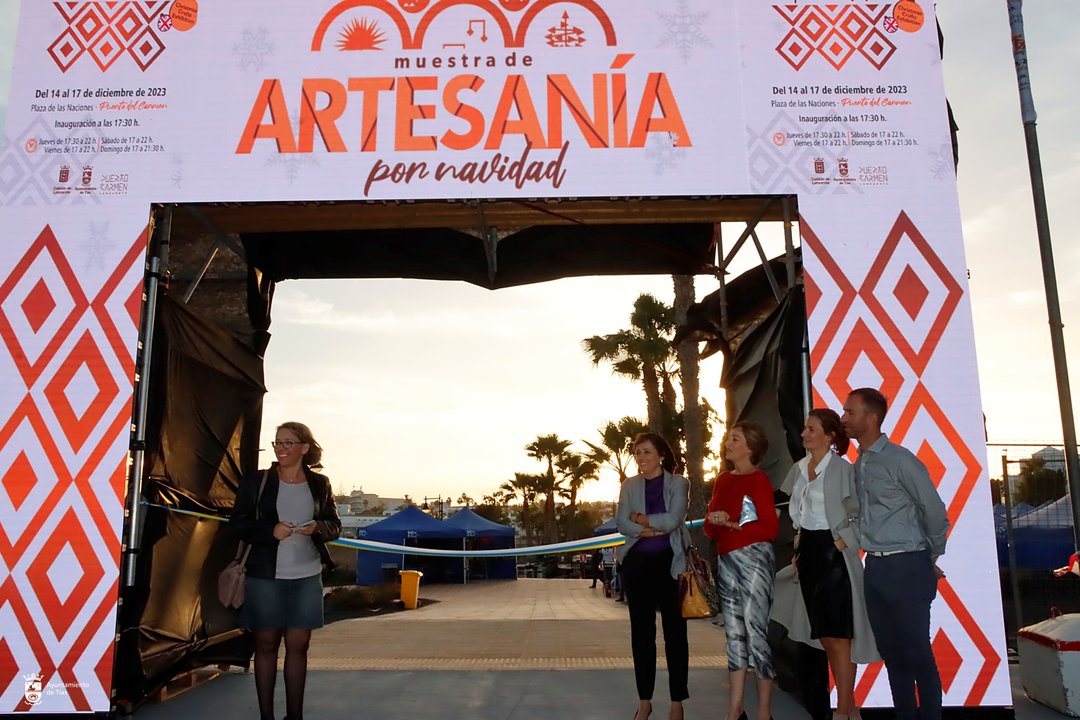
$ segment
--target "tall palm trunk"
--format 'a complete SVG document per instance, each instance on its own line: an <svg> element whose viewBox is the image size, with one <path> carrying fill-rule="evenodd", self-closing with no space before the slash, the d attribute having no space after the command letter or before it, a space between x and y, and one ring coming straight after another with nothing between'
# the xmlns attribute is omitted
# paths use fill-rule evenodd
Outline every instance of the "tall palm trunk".
<svg viewBox="0 0 1080 720"><path fill-rule="evenodd" d="M661 396L659 372L655 364L646 361L642 363L642 381L647 400L648 425L651 432L664 433L664 420L663 401Z"/></svg>
<svg viewBox="0 0 1080 720"><path fill-rule="evenodd" d="M699 352L697 343L691 339L684 339L677 348L683 395L683 413L685 442L686 476L690 485L690 499L689 512L692 518L704 517L708 502L704 490L705 418L700 401ZM677 324L685 323L687 311L696 299L693 275L673 275L675 297L674 305Z"/></svg>

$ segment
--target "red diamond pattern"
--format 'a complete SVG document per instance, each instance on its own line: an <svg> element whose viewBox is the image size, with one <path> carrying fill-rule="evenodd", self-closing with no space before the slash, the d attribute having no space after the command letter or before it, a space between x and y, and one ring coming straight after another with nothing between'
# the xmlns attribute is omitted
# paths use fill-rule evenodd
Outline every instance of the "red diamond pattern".
<svg viewBox="0 0 1080 720"><path fill-rule="evenodd" d="M59 2L53 3L67 27L49 47L49 54L64 73L89 49L89 54L104 73L120 58L127 53L144 72L164 52L165 46L156 31L155 19L159 13L166 10L170 4L168 0L141 1L143 2L120 2L86 3Z"/></svg>
<svg viewBox="0 0 1080 720"><path fill-rule="evenodd" d="M85 296L50 227L46 226L29 250L0 287L0 338L7 347L28 388L33 385L88 305ZM23 309L30 294L42 298L39 289L41 282L47 287L49 295L58 306L43 319L37 313L32 317ZM41 320L36 329L34 320Z"/></svg>
<svg viewBox="0 0 1080 720"><path fill-rule="evenodd" d="M40 279L20 306L33 332L37 333L57 305L44 281Z"/></svg>
<svg viewBox="0 0 1080 720"><path fill-rule="evenodd" d="M43 609L56 637L63 637L89 599L92 592L105 576L105 572L79 519L73 508L67 511L27 571L27 577ZM57 580L77 570L80 574L72 584L71 578L62 578L72 587L57 586ZM53 567L59 561L64 561L67 556L73 556L78 562L66 562L58 569Z"/></svg>
<svg viewBox="0 0 1080 720"><path fill-rule="evenodd" d="M964 290L906 213L900 211L865 275L853 304L839 288L854 288L830 253L828 246L801 216L805 275L814 282L807 290L815 403L833 406L823 396L842 402L851 386L877 384L891 401L889 437L913 450L926 467L945 501L952 534L971 527L971 501L986 473L972 448L981 441L981 433L969 441L956 429L956 420L943 410L924 383L923 375L957 309ZM945 691L969 706L982 704L1003 665L1003 648L999 650L990 639L1003 640L993 629L980 627L965 602L945 580L939 583L940 600L934 604L934 616L942 620L932 641ZM865 667L856 686L856 698L861 704L872 691L877 696L885 680L880 663ZM875 246L873 237L864 239L869 249ZM886 348L881 332L892 342ZM847 253L851 246L839 245Z"/></svg>
<svg viewBox="0 0 1080 720"><path fill-rule="evenodd" d="M831 4L813 5L774 5L773 7L790 27L776 48L777 53L796 70L800 70L813 54L817 54L837 70L841 70L856 53L881 70L896 51L896 46L874 26L891 6L877 4L864 6Z"/></svg>
<svg viewBox="0 0 1080 720"><path fill-rule="evenodd" d="M905 358L919 374L925 369L963 295L962 288L906 213L901 212L859 291L860 296L871 310ZM883 303L887 296L878 297L878 284L888 268L894 261L906 263L907 269L912 269L912 264L903 258L910 254L912 248L930 268L930 274L917 277L925 290L927 282L932 282L943 290L936 312L927 322L929 326L923 337L912 341L911 334L902 331L892 313L888 311ZM924 305L920 304L919 310L930 312ZM914 305L904 304L905 311ZM902 275L900 284L906 283Z"/></svg>
<svg viewBox="0 0 1080 720"><path fill-rule="evenodd" d="M38 481L37 475L24 452L20 452L14 463L7 469L0 481L15 511L18 512Z"/></svg>
<svg viewBox="0 0 1080 720"><path fill-rule="evenodd" d="M950 689L960 669L963 659L959 652L943 630L938 630L931 645L938 665L943 691L947 693Z"/></svg>
<svg viewBox="0 0 1080 720"><path fill-rule="evenodd" d="M68 28L48 47L48 52L62 71L66 72L85 51L85 46L72 29Z"/></svg>
<svg viewBox="0 0 1080 720"><path fill-rule="evenodd" d="M41 672L47 681L70 683L67 699L45 700L36 710L50 712L100 710L112 687L112 641L118 588L120 547L118 529L125 486L132 386L130 381L137 330L132 313L137 315L145 247L145 227L108 279L94 281L94 302L88 303L64 253L65 245L47 225L34 237L9 229L8 248L23 245L22 254L0 286L0 339L27 389L20 403L0 417L0 564L7 571L0 583L0 692L13 699L0 713L31 710L23 698L21 672ZM86 4L63 6L75 18ZM67 247L82 248L81 237L67 240ZM102 18L111 6L105 2L100 9Z"/></svg>
<svg viewBox="0 0 1080 720"><path fill-rule="evenodd" d="M67 360L46 387L45 393L71 446L76 452L80 450L92 431L98 427L105 413L120 390L90 333L86 332L76 344ZM77 373L85 369L98 390L85 408L79 409L73 407L67 393Z"/></svg>
<svg viewBox="0 0 1080 720"><path fill-rule="evenodd" d="M916 320L929 295L929 291L919 278L916 272L908 265L903 272L894 290L893 294L912 320Z"/></svg>

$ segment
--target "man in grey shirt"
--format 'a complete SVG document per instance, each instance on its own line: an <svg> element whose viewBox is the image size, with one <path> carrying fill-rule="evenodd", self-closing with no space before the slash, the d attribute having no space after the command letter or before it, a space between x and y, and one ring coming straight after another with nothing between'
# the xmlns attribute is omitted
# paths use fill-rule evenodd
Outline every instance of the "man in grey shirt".
<svg viewBox="0 0 1080 720"><path fill-rule="evenodd" d="M937 580L944 575L937 566L937 559L944 553L949 523L945 507L924 464L908 450L889 441L880 429L888 408L886 399L877 389L861 388L852 391L845 402L842 422L850 437L859 443L859 456L854 468L860 507L861 546L866 552L864 587L866 608L878 649L886 665L897 720L940 720L942 700L941 680L930 643L930 606L937 593Z"/></svg>

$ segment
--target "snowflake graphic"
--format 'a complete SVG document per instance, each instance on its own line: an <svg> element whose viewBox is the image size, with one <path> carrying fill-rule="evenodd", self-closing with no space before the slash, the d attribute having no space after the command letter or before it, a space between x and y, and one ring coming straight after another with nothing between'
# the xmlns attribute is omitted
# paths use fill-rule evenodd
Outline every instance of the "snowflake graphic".
<svg viewBox="0 0 1080 720"><path fill-rule="evenodd" d="M317 158L313 157L309 154L290 153L286 155L278 154L272 155L266 162L266 167L282 167L289 184L293 184L305 167L316 167L320 164Z"/></svg>
<svg viewBox="0 0 1080 720"><path fill-rule="evenodd" d="M109 222L105 221L100 223L90 222L88 226L88 235L86 240L81 246L81 251L83 258L83 266L85 270L92 270L105 271L105 256L110 244L108 240L109 228Z"/></svg>
<svg viewBox="0 0 1080 720"><path fill-rule="evenodd" d="M666 28L666 33L659 39L658 47L677 47L684 63L689 63L693 47L711 47L711 42L701 29L709 15L708 11L692 11L689 4L688 0L677 0L674 12L657 12L656 15Z"/></svg>
<svg viewBox="0 0 1080 720"><path fill-rule="evenodd" d="M170 178L173 187L177 189L182 189L183 173L183 159L181 155L177 154L172 154L170 161L174 168L173 172L171 173Z"/></svg>
<svg viewBox="0 0 1080 720"><path fill-rule="evenodd" d="M248 26L242 31L240 41L233 45L233 55L238 58L241 69L247 72L263 70L267 57L274 55L274 47L268 36L268 32L264 27L255 30Z"/></svg>
<svg viewBox="0 0 1080 720"><path fill-rule="evenodd" d="M663 175L666 170L675 168L679 161L686 157L686 150L675 146L677 139L673 134L669 133L667 135L653 134L650 138L646 151L646 156L655 163L653 169L655 175Z"/></svg>
<svg viewBox="0 0 1080 720"><path fill-rule="evenodd" d="M939 180L944 180L952 177L954 170L954 161L951 143L942 143L937 150L932 150L928 151L930 166L930 171L933 178Z"/></svg>

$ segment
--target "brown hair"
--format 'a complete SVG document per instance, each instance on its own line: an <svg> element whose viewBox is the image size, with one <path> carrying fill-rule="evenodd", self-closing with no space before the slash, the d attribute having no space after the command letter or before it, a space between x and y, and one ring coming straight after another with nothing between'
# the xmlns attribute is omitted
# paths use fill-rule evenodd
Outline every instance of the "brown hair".
<svg viewBox="0 0 1080 720"><path fill-rule="evenodd" d="M303 463L309 467L316 465L320 462L322 455L322 448L315 439L310 429L305 424L293 421L281 423L276 430L286 430L295 434L301 443L309 445L309 449L303 458Z"/></svg>
<svg viewBox="0 0 1080 720"><path fill-rule="evenodd" d="M843 455L848 451L850 440L843 426L839 415L833 410L826 408L815 408L808 413L808 417L813 417L819 420L824 432L832 437L832 446L838 454Z"/></svg>
<svg viewBox="0 0 1080 720"><path fill-rule="evenodd" d="M642 432L635 436L632 447L636 449L638 445L644 442L650 442L661 456L661 464L663 469L670 473L674 473L678 472L678 465L673 452L669 444L663 437L656 433L652 432Z"/></svg>
<svg viewBox="0 0 1080 720"><path fill-rule="evenodd" d="M852 390L849 394L849 397L857 397L863 404L866 410L876 415L878 419L878 427L880 428L886 416L888 408L888 402L885 396L878 390L874 388L865 387Z"/></svg>
<svg viewBox="0 0 1080 720"><path fill-rule="evenodd" d="M763 428L758 424L751 421L742 421L732 425L729 431L739 429L743 434L751 454L749 459L753 465L757 466L763 458L769 447L769 443L768 438Z"/></svg>

